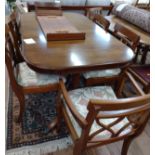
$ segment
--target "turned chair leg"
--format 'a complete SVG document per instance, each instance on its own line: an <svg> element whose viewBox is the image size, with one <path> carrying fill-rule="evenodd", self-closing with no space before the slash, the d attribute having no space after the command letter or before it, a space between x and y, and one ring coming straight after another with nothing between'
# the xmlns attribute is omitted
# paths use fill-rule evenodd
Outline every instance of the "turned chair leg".
<svg viewBox="0 0 155 155"><path fill-rule="evenodd" d="M20 110L19 115L17 121L17 123L21 123L22 120L25 107L25 101L24 96L20 95L19 97L19 95L17 96L19 101L20 106Z"/></svg>
<svg viewBox="0 0 155 155"><path fill-rule="evenodd" d="M82 146L79 142L78 140L77 143L76 141L73 149L73 155L82 155Z"/></svg>
<svg viewBox="0 0 155 155"><path fill-rule="evenodd" d="M131 143L133 139L134 138L128 138L124 140L122 148L121 155L127 155L128 150Z"/></svg>
<svg viewBox="0 0 155 155"><path fill-rule="evenodd" d="M63 117L62 116L62 107L60 106L62 106L60 102L59 103L58 102L56 106L57 116L57 122L56 129L58 133L59 131L61 126L61 122Z"/></svg>
<svg viewBox="0 0 155 155"><path fill-rule="evenodd" d="M49 131L56 129L57 132L59 132L61 124L62 116L62 109L61 105L62 107L61 102L60 92L58 92L58 95L56 101L56 109L57 115L53 121L52 119L52 121L48 126Z"/></svg>
<svg viewBox="0 0 155 155"><path fill-rule="evenodd" d="M116 90L117 92L116 93L117 97L121 98L122 96L122 92L125 81L125 78L123 76L116 85Z"/></svg>

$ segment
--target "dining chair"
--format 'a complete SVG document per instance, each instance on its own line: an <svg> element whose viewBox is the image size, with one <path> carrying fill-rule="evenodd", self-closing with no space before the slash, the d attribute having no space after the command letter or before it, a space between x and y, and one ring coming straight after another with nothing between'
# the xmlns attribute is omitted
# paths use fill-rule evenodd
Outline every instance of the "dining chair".
<svg viewBox="0 0 155 155"><path fill-rule="evenodd" d="M123 26L120 24L116 23L114 27L114 33L113 33L115 37L116 37L121 40L121 41L127 45L136 53L136 49L138 45L140 40L140 36L135 33L127 28Z"/></svg>
<svg viewBox="0 0 155 155"><path fill-rule="evenodd" d="M150 10L150 0L146 1L145 3L142 1L136 0L135 5L135 6L139 8L144 9Z"/></svg>
<svg viewBox="0 0 155 155"><path fill-rule="evenodd" d="M24 60L21 54L22 50L22 37L20 31L20 20L19 18L21 17L17 17L17 12L15 11L10 15L10 19L9 22L5 25L8 25L10 34L11 34L11 37L13 44L14 47L16 52L16 59L17 63L19 62L23 62Z"/></svg>
<svg viewBox="0 0 155 155"><path fill-rule="evenodd" d="M144 54L145 53L144 51L145 48L145 52L147 49L145 47L141 48L143 47L140 47L144 45L140 42L140 36L135 33L127 28L123 26L120 24L116 23L114 29L113 35L117 38L119 39L133 50L135 54L135 57L133 61L135 64L138 60L138 57L141 51L142 48ZM141 61L144 61L144 57L143 55L143 60Z"/></svg>
<svg viewBox="0 0 155 155"><path fill-rule="evenodd" d="M22 42L22 39L20 30L21 22L21 18L20 13L16 10L15 10L11 13L10 17L11 23L10 21L11 29L11 30L13 34L14 38L16 38L18 42L19 46Z"/></svg>
<svg viewBox="0 0 155 155"><path fill-rule="evenodd" d="M35 10L61 10L61 7L59 3L49 2L35 2L35 4L34 2Z"/></svg>
<svg viewBox="0 0 155 155"><path fill-rule="evenodd" d="M50 2L35 2L35 12L37 16L51 16L49 15L58 16L62 16L62 13L61 6L55 3L50 3L52 2L48 3Z"/></svg>
<svg viewBox="0 0 155 155"><path fill-rule="evenodd" d="M129 78L137 92L138 92L136 96L128 98L117 98L116 93L111 86L104 86L86 87L68 91L67 90L63 81L60 79L60 91L62 95L62 99L58 102L58 122L57 129L60 130L60 122L63 117L65 121L70 134L73 140L74 145L73 150L73 155L82 155L82 152L90 148L108 144L122 140L123 140L123 144L121 154L123 155L127 155L128 149L130 145L134 138L135 138L141 134L149 118L149 105L150 95L143 92L143 91L136 82L136 80L132 77L130 73L126 72L126 79L129 75ZM119 89L123 90L122 87Z"/></svg>
<svg viewBox="0 0 155 155"><path fill-rule="evenodd" d="M141 41L138 46L137 48L136 55L134 61L134 63L143 64L149 63L150 60L149 59L150 45L145 43Z"/></svg>
<svg viewBox="0 0 155 155"><path fill-rule="evenodd" d="M103 11L102 7L96 7L92 8L88 8L86 12L87 12L86 15L89 19L93 21L94 19L95 14L99 14L102 15L102 9Z"/></svg>
<svg viewBox="0 0 155 155"><path fill-rule="evenodd" d="M22 121L22 117L25 109L25 95L27 94L34 93L41 93L45 92L54 91L58 90L59 84L59 80L60 76L53 74L45 74L39 73L33 70L28 66L26 62L17 63L15 62L16 54L12 41L11 36L9 32L9 27L6 26L5 33L5 61L8 72L9 77L11 86L13 90L19 101L20 106L20 110L17 122L21 123L20 122ZM65 80L64 76L63 79Z"/></svg>
<svg viewBox="0 0 155 155"><path fill-rule="evenodd" d="M138 46L143 46L138 51L136 55L136 56L138 61L135 61L135 63L131 65L128 69L128 70L135 78L141 85L141 86L145 92L145 93L149 93L150 91L150 61L148 55L148 54L150 51L150 45L142 43ZM138 57L137 55L139 55L142 57Z"/></svg>
<svg viewBox="0 0 155 155"><path fill-rule="evenodd" d="M108 69L96 71L92 71L86 72L83 74L85 81L86 85L91 85L104 83L106 79L110 80L112 81L117 79L115 78L119 76L119 74L123 73L123 70L120 68L115 68L113 69ZM136 49L139 43L140 37L136 34L135 33L119 24L116 24L114 28L114 30L113 35L127 45L135 52L136 52Z"/></svg>
<svg viewBox="0 0 155 155"><path fill-rule="evenodd" d="M110 22L101 15L99 14L95 14L93 20L93 21L105 30L108 31L110 24Z"/></svg>

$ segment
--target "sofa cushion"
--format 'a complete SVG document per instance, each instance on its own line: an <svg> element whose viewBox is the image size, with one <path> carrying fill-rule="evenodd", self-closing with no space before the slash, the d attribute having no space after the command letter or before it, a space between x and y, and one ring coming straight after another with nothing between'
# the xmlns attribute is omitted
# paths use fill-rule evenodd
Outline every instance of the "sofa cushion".
<svg viewBox="0 0 155 155"><path fill-rule="evenodd" d="M85 1L87 0L60 0L61 2L62 7L63 5L76 6L76 5L79 6L84 6L85 5Z"/></svg>
<svg viewBox="0 0 155 155"><path fill-rule="evenodd" d="M86 3L87 6L96 5L109 6L111 2L110 0L96 0L98 1L91 0L87 0L87 5Z"/></svg>
<svg viewBox="0 0 155 155"><path fill-rule="evenodd" d="M83 74L83 75L85 79L94 78L105 77L109 77L118 75L121 71L121 69L117 68L115 69L110 69L95 71L90 71Z"/></svg>
<svg viewBox="0 0 155 155"><path fill-rule="evenodd" d="M53 74L44 74L38 73L29 68L25 62L18 64L18 69L19 69L17 80L20 85L25 87L30 86L41 86L51 84L59 83L59 80L60 76ZM64 77L63 79L65 80Z"/></svg>
<svg viewBox="0 0 155 155"><path fill-rule="evenodd" d="M107 5L105 6L110 5L110 0L96 0L98 1L92 0L87 0L87 2L86 4L86 0L60 0L62 7L63 5L74 6L82 6L89 5L87 6L96 5ZM54 0L22 0L22 2L36 2L34 1L43 2L54 2Z"/></svg>
<svg viewBox="0 0 155 155"><path fill-rule="evenodd" d="M135 25L148 32L150 32L150 12L133 6L126 3L118 2L120 3L116 3L113 8L112 13L117 16Z"/></svg>

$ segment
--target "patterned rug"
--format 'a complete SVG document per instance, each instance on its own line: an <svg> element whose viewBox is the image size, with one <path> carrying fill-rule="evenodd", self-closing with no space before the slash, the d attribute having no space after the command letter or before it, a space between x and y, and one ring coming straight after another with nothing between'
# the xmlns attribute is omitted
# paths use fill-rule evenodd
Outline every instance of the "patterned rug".
<svg viewBox="0 0 155 155"><path fill-rule="evenodd" d="M7 140L6 145L7 151L7 155L27 155L34 154L32 155L45 154L51 152L53 152L67 148L72 145L72 142L69 136L64 122L62 121L61 130L58 134L56 131L50 132L48 132L48 124L54 119L56 115L56 111L55 109L57 92L53 92L37 94L33 95L27 95L25 98L25 112L23 118L23 120L21 124L16 123L17 118L19 113L19 103L17 98L11 90L10 91L10 96L8 108L8 117L7 128ZM127 83L125 90L125 96L133 96L133 94L135 94L134 88L129 84L131 83Z"/></svg>
<svg viewBox="0 0 155 155"><path fill-rule="evenodd" d="M31 95L27 95L25 99L25 112L23 118L23 120L21 124L17 123L16 122L19 112L19 103L17 98L11 90L10 92L10 96L8 108L8 113L7 134L7 141L6 146L7 150L24 146L32 145L50 141L52 142L56 140L60 140L68 137L68 133L64 123L62 120L61 131L58 133L55 132L57 131L49 132L47 127L49 123L53 120L56 115L55 105L56 103L56 98L57 92L52 92L39 94Z"/></svg>

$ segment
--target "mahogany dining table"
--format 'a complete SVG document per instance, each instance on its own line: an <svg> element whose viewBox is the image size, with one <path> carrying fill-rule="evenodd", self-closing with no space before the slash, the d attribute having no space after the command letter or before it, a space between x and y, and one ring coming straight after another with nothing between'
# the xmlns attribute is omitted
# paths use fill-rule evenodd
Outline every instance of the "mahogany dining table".
<svg viewBox="0 0 155 155"><path fill-rule="evenodd" d="M62 74L66 74L70 73L79 74L88 71L93 70L97 70L111 68L124 67L130 64L134 57L134 52L127 46L110 34L87 18L87 17L81 14L68 12L63 13L63 17L64 16L81 32L86 32L85 40L79 40L57 41L47 41L42 30L39 25L34 12L26 13L21 15L21 31L23 40L23 48L22 55L28 65L34 70L41 72L53 73ZM26 42L27 39L30 42Z"/></svg>

